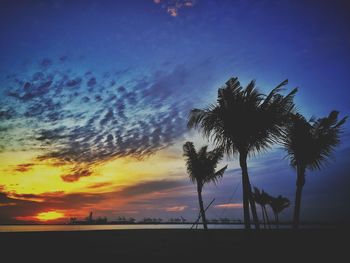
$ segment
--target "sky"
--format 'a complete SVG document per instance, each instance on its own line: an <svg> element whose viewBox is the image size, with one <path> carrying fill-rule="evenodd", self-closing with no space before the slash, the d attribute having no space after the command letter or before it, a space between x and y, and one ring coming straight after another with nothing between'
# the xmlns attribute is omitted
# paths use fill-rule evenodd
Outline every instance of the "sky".
<svg viewBox="0 0 350 263"><path fill-rule="evenodd" d="M182 145L187 141L194 141L196 148L211 143L186 126L188 114L192 108L202 108L216 101L217 89L233 76L238 77L243 86L254 78L260 91L266 93L285 79L290 80L285 93L296 87L300 87L295 100L299 111L309 118L326 116L332 110L340 110L340 118L350 114L350 92L348 77L350 73L350 5L347 1L229 0L174 0L86 1L42 0L14 1L0 0L0 223L65 222L71 217L85 218L91 210L95 217L104 216L113 221L119 216L132 217L140 220L145 217L160 217L166 220L182 216L191 221L199 215L196 188L189 180L182 154ZM300 219L306 221L350 221L349 186L350 122L344 125L341 144L321 171L307 171ZM294 201L296 175L285 157L286 153L277 145L267 152L250 158L248 164L252 184L275 196L282 195ZM225 157L220 166L229 165L224 177L215 185L205 185L203 195L206 205L215 197L215 201L208 211L208 219L226 218L243 219L241 177L237 159ZM291 220L293 204L280 215L283 221Z"/></svg>

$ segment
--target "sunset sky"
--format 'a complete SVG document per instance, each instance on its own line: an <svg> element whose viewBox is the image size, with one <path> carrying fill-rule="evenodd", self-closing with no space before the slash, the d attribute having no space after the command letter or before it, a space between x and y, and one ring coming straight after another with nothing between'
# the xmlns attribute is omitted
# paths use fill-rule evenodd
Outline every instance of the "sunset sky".
<svg viewBox="0 0 350 263"><path fill-rule="evenodd" d="M296 99L297 107L306 117L327 115L332 110L340 110L340 117L350 114L350 6L347 1L205 0L57 1L42 0L16 1L0 0L0 223L39 222L66 222L69 217L85 218L91 210L95 216L106 216L110 221L120 216L137 218L158 217L165 219L182 216L190 220L197 218L198 210L196 187L189 181L182 155L182 144L188 140L194 141L197 148L209 143L196 132L185 127L190 108L200 108L216 101L217 89L233 76L238 76L243 86L255 78L261 92L267 92L285 79L290 79L286 91L299 87ZM342 136L342 142L323 171L307 172L306 183L303 194L302 219L327 221L350 220L350 209L348 203L350 196L350 126L348 121ZM266 153L250 158L248 162L252 184L274 195L283 195L294 201L295 183L295 171L289 166L284 151L277 146ZM214 205L208 210L208 219L224 217L242 218L242 206L241 175L236 158L225 158L221 165L228 164L228 169L219 184L204 187L204 200L207 205L215 197ZM281 214L282 220L291 220L292 207Z"/></svg>

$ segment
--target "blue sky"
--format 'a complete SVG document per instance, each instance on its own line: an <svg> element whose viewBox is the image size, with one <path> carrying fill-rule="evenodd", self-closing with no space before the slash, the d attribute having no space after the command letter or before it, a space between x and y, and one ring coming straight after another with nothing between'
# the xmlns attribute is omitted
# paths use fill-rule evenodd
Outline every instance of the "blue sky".
<svg viewBox="0 0 350 263"><path fill-rule="evenodd" d="M187 113L192 108L199 108L215 102L217 89L230 77L237 76L244 85L253 78L262 92L267 92L285 79L289 79L288 89L299 87L296 102L299 110L308 117L326 115L333 109L339 110L342 117L350 113L350 92L348 85L350 62L349 3L345 1L254 1L167 0L121 1L0 1L0 78L1 126L0 149L3 154L19 151L42 151L37 156L40 160L53 158L59 163L67 163L73 166L71 173L60 176L67 184L92 175L89 166L115 158L133 157L140 158L163 151L175 152L187 138L203 143L194 132L189 132L186 127ZM331 163L320 172L308 173L304 192L303 217L309 220L344 220L350 218L350 212L344 201L349 198L348 159L350 148L349 127L347 122L341 145L333 156ZM295 180L294 172L288 165L281 150L275 149L250 161L252 182L275 195L281 194L293 199ZM236 160L229 160L234 164L220 184L208 187L205 196L207 201L216 196L218 203L241 202L241 188L230 201L235 185L239 184L239 173L236 169ZM174 216L184 215L193 218L197 200L186 192L183 197L171 197L169 201L173 206L187 206ZM241 217L241 209L227 209L224 216ZM141 215L169 216L163 211L150 209ZM149 202L154 206L166 201L153 199L140 201L136 204ZM188 183L186 174L177 176L176 187L179 182ZM209 213L209 217L217 217L222 211L213 209ZM5 184L3 190L5 198L10 198ZM286 220L290 217L291 209L283 215ZM6 222L5 205L2 209Z"/></svg>

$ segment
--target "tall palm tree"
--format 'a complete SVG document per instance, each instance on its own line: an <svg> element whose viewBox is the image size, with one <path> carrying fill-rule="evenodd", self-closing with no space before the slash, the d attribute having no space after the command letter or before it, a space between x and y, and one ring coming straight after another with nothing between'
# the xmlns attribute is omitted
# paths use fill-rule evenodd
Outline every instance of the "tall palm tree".
<svg viewBox="0 0 350 263"><path fill-rule="evenodd" d="M291 120L288 126L285 139L283 143L289 157L291 166L295 168L297 173L295 204L293 219L293 228L297 229L299 224L302 190L305 183L305 173L306 169L312 170L321 169L324 163L326 163L328 158L335 148L340 142L340 134L342 130L342 126L348 117L345 117L339 121L338 120L339 112L333 111L326 117L318 119L312 118L308 121L299 113L291 115Z"/></svg>
<svg viewBox="0 0 350 263"><path fill-rule="evenodd" d="M255 86L255 81L251 81L246 88L241 87L240 83L237 78L232 78L226 82L226 85L218 90L218 94L217 103L210 105L204 109L193 109L190 114L188 124L190 128L194 127L200 129L205 137L212 139L215 145L223 147L228 155L239 154L239 161L242 172L243 200L244 220L246 229L250 229L250 218L249 205L250 205L256 228L259 228L258 219L254 200L252 194L250 180L248 175L247 156L266 150L282 136L287 117L294 108L293 99L297 89L284 96L279 93L288 82L287 80L283 81L266 96L258 91Z"/></svg>
<svg viewBox="0 0 350 263"><path fill-rule="evenodd" d="M275 198L270 196L270 199L269 204L274 214L275 218L276 227L279 228L279 213L280 213L286 208L290 206L290 202L289 199L280 195L279 196Z"/></svg>
<svg viewBox="0 0 350 263"><path fill-rule="evenodd" d="M267 223L268 224L270 228L268 215L267 213L266 206L270 201L270 196L263 190L260 191L257 187L254 187L254 189L253 196L256 203L260 205L262 213L262 215L264 226L265 230L266 228Z"/></svg>
<svg viewBox="0 0 350 263"><path fill-rule="evenodd" d="M207 146L202 147L197 153L192 142L186 142L183 146L183 154L186 161L187 171L192 182L197 184L197 190L198 194L199 206L203 224L205 230L207 230L207 224L203 202L202 197L202 191L204 184L211 182L216 183L218 179L222 177L227 167L227 165L216 172L217 163L223 158L224 151L222 148L218 148L211 151L207 151Z"/></svg>

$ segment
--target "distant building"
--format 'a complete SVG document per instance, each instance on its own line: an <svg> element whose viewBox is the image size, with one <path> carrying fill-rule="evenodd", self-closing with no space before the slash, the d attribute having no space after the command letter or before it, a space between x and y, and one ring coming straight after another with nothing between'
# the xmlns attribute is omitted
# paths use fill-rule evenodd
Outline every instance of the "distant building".
<svg viewBox="0 0 350 263"><path fill-rule="evenodd" d="M107 224L108 222L107 217L99 217L95 220L94 218L93 220L93 212L91 212L90 211L89 216L86 217L85 220L82 220L80 221L76 219L78 218L74 217L70 218L70 220L69 224L89 224Z"/></svg>

